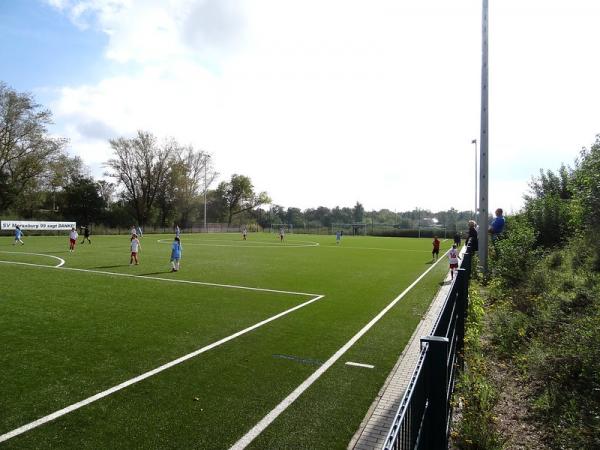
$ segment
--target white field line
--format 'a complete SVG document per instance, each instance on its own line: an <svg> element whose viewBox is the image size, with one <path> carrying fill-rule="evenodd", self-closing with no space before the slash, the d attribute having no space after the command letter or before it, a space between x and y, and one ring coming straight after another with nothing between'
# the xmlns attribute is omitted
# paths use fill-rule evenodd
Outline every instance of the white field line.
<svg viewBox="0 0 600 450"><path fill-rule="evenodd" d="M324 295L319 295L305 302L266 319L220 340L210 344L197 350L122 383L55 412L13 430L0 436L0 443L10 439L80 408L103 398L152 376L221 345L251 331L321 299Z"/></svg>
<svg viewBox="0 0 600 450"><path fill-rule="evenodd" d="M269 243L266 241L245 241L249 243L247 245L239 243L225 244L219 244L206 242L204 243L186 241L184 245L200 246L223 247L248 248L295 248L316 247L321 245L319 243L310 241L296 241L299 242L304 242L304 244L298 244L292 241L291 243L285 242L284 243L278 242ZM163 244L168 244L173 242L167 239L160 239L156 242ZM262 245L256 245L252 242L260 242ZM218 242L228 242L223 240L214 240Z"/></svg>
<svg viewBox="0 0 600 450"><path fill-rule="evenodd" d="M373 365L360 363L352 362L349 361L344 364L351 366L366 368L372 369L376 366Z"/></svg>
<svg viewBox="0 0 600 450"><path fill-rule="evenodd" d="M65 260L61 258L57 257L53 255L43 254L34 253L22 252L18 252L0 251L0 253L11 254L34 255L32 256L43 256L59 260L59 264L53 267L60 267L64 265L65 264ZM4 262L5 261L0 261L0 262Z"/></svg>
<svg viewBox="0 0 600 450"><path fill-rule="evenodd" d="M189 284L216 287L265 292L287 294L291 295L312 296L317 296L322 294L307 293L291 291L268 289L234 285L223 284L167 278L122 273L67 267L42 265L38 264L20 262L6 261L0 260L0 263L5 264L9 264L20 265L43 268L92 273L121 277L126 277L140 279L145 279L163 281L177 283ZM47 257L51 255L43 255Z"/></svg>
<svg viewBox="0 0 600 450"><path fill-rule="evenodd" d="M430 253L431 252L428 250L401 249L386 248L364 247L359 247L347 246L340 244L341 245L322 247L323 248L340 248L358 250L379 250L383 251L404 252Z"/></svg>
<svg viewBox="0 0 600 450"><path fill-rule="evenodd" d="M250 430L229 449L231 450L240 450L245 448L259 435L306 390L315 382L365 334L419 282L436 266L440 259L439 259L418 277L415 281L393 300L355 335L330 358L311 375ZM448 253L447 251L443 256Z"/></svg>

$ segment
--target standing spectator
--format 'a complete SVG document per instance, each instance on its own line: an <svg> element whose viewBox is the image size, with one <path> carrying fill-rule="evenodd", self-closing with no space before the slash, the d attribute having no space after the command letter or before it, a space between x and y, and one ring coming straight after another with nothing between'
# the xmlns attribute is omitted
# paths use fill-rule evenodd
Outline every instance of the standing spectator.
<svg viewBox="0 0 600 450"><path fill-rule="evenodd" d="M89 244L91 244L90 235L90 231L88 226L84 226L82 230L84 236L82 241L81 244L82 244L87 240Z"/></svg>
<svg viewBox="0 0 600 450"><path fill-rule="evenodd" d="M136 228L137 233L138 237L142 238L143 236L143 234L141 226L138 225Z"/></svg>
<svg viewBox="0 0 600 450"><path fill-rule="evenodd" d="M24 242L22 240L23 233L19 226L17 225L16 224L14 235L15 237L13 245L16 245L17 243L18 242L23 245L24 245Z"/></svg>
<svg viewBox="0 0 600 450"><path fill-rule="evenodd" d="M478 251L478 233L476 227L476 222L472 220L469 220L468 225L468 231L467 242L471 239L471 248L473 252Z"/></svg>
<svg viewBox="0 0 600 450"><path fill-rule="evenodd" d="M449 266L451 275L451 279L453 279L455 269L458 269L458 263L459 259L461 259L458 253L457 247L454 243L448 254L449 260Z"/></svg>
<svg viewBox="0 0 600 450"><path fill-rule="evenodd" d="M502 208L498 208L495 212L496 217L492 221L488 231L491 235L493 244L497 241L504 228L505 224L505 219L503 215L503 211Z"/></svg>
<svg viewBox="0 0 600 450"><path fill-rule="evenodd" d="M132 265L135 260L135 265L139 265L138 254L139 250L141 249L141 245L136 233L134 233L131 238L131 244L130 246L131 250L130 265Z"/></svg>
<svg viewBox="0 0 600 450"><path fill-rule="evenodd" d="M454 235L453 242L454 240L454 244L458 247L456 248L460 247L461 241L461 236L460 232L457 231Z"/></svg>
<svg viewBox="0 0 600 450"><path fill-rule="evenodd" d="M76 242L78 237L78 234L75 228L76 227L72 227L70 232L69 239L69 251L72 253L75 249Z"/></svg>
<svg viewBox="0 0 600 450"><path fill-rule="evenodd" d="M432 243L433 247L432 252L432 261L434 261L438 259L439 258L440 242L436 235L435 237L434 235L434 239Z"/></svg>
<svg viewBox="0 0 600 450"><path fill-rule="evenodd" d="M182 254L182 248L181 243L179 237L175 237L172 245L171 260L172 268L171 272L177 272L180 267L180 261Z"/></svg>

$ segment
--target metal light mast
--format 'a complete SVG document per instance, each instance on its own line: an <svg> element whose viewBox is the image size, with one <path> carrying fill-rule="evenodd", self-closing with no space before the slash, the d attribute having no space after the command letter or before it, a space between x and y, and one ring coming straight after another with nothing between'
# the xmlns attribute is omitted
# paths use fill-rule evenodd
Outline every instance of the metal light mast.
<svg viewBox="0 0 600 450"><path fill-rule="evenodd" d="M479 198L479 223L480 227L479 238L479 258L485 274L488 270L488 167L488 65L488 0L483 0L482 7L482 44L481 101L480 155Z"/></svg>

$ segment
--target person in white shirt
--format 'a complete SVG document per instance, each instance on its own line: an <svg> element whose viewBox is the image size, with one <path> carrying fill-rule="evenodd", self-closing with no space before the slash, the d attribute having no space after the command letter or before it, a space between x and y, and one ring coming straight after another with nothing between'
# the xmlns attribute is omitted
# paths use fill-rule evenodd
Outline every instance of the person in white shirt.
<svg viewBox="0 0 600 450"><path fill-rule="evenodd" d="M69 250L71 253L75 250L75 246L78 236L78 234L75 228L73 227L70 232L69 239Z"/></svg>
<svg viewBox="0 0 600 450"><path fill-rule="evenodd" d="M461 259L458 253L457 246L456 244L453 244L451 249L450 249L448 254L450 266L451 279L453 279L454 271L456 269L458 269L458 263L459 259Z"/></svg>
<svg viewBox="0 0 600 450"><path fill-rule="evenodd" d="M130 265L132 265L135 260L135 265L139 265L138 254L139 250L141 249L141 245L139 239L137 238L137 234L133 233L131 240L131 250Z"/></svg>
<svg viewBox="0 0 600 450"><path fill-rule="evenodd" d="M242 234L243 240L247 240L247 229L245 225L242 230Z"/></svg>

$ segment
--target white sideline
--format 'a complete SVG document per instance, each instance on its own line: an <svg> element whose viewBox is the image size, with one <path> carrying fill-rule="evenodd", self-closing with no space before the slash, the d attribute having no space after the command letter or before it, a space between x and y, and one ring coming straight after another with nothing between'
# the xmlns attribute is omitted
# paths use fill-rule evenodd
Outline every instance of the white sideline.
<svg viewBox="0 0 600 450"><path fill-rule="evenodd" d="M123 273L86 269L66 267L56 266L52 266L37 264L20 262L6 261L0 260L0 263L7 264L30 266L34 267L72 271L94 273L106 275L117 276L141 279L146 279L171 282L178 283L200 285L215 287L219 287L235 289L256 291L294 295L311 296L317 296L322 294L309 293L290 291L278 290L243 286L223 284L167 278L149 276ZM49 256L51 255L38 254L45 256Z"/></svg>
<svg viewBox="0 0 600 450"><path fill-rule="evenodd" d="M365 334L423 278L436 266L441 259L439 259L418 277L415 281L393 300L331 357L280 403L230 448L230 450L240 450L245 448L259 435L306 390L316 381ZM443 256L449 252L445 252Z"/></svg>
<svg viewBox="0 0 600 450"><path fill-rule="evenodd" d="M31 255L36 256L43 256L56 259L60 261L61 262L57 265L53 267L57 268L62 266L65 264L65 260L61 258L57 257L53 255L35 253L21 252L1 251L0 251L0 253L11 254ZM4 261L0 261L1 262L6 262ZM22 264L26 264L24 263L19 263Z"/></svg>
<svg viewBox="0 0 600 450"><path fill-rule="evenodd" d="M322 294L308 301L280 313L255 324L220 340L210 344L197 350L122 383L62 409L13 430L0 436L0 443L19 435L78 409L152 376L225 343L277 319L323 298Z"/></svg>

